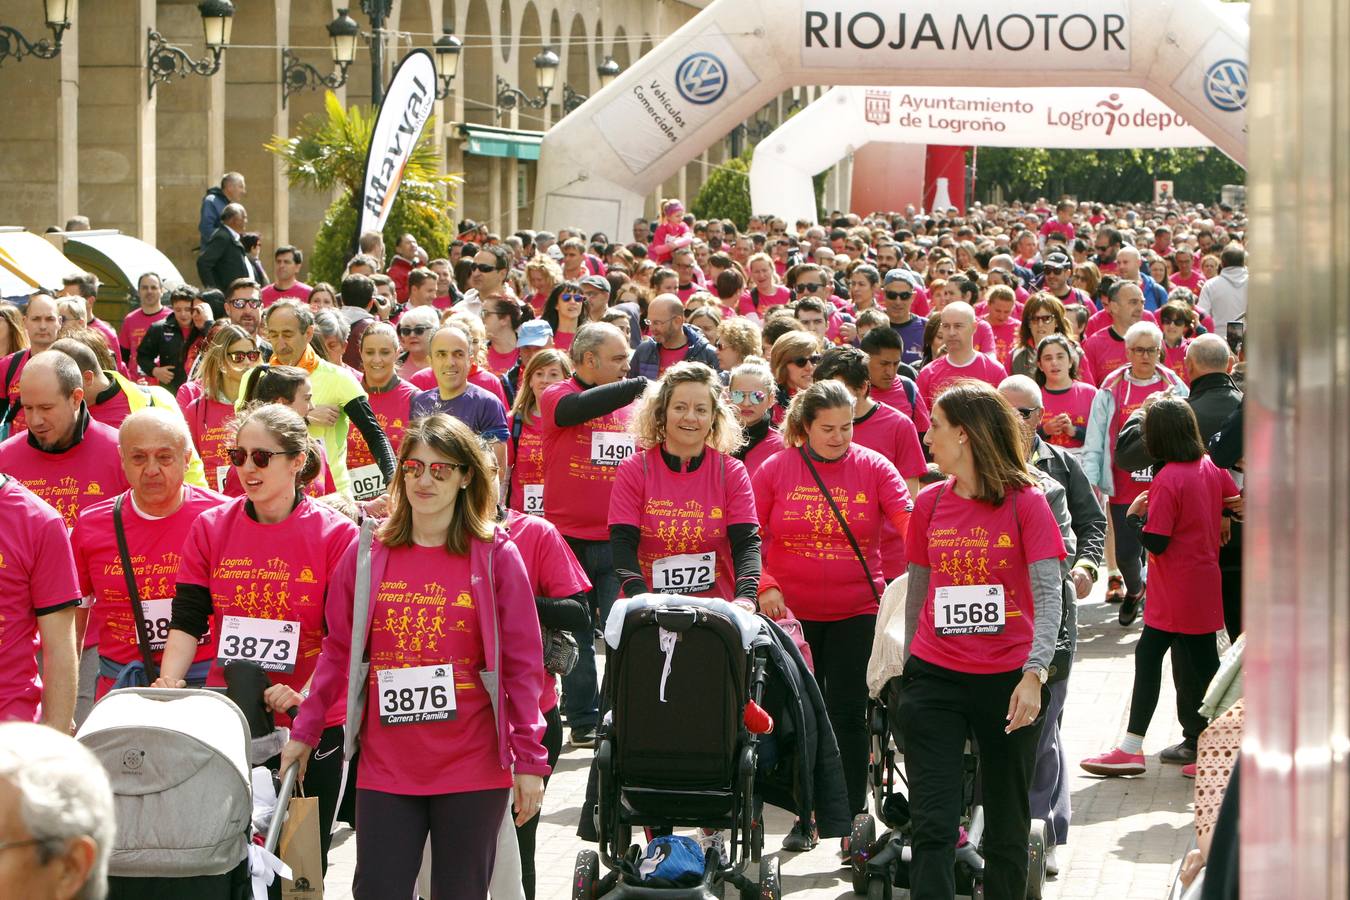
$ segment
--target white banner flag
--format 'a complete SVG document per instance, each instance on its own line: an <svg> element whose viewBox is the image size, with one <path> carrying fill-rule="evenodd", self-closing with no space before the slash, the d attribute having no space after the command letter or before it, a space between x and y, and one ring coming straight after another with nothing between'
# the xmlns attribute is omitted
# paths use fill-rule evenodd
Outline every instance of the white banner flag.
<svg viewBox="0 0 1350 900"><path fill-rule="evenodd" d="M382 231L402 179L405 167L433 110L437 82L434 61L429 51L423 49L414 51L404 58L395 71L384 97L373 132L368 153L360 205L361 216L358 234Z"/></svg>

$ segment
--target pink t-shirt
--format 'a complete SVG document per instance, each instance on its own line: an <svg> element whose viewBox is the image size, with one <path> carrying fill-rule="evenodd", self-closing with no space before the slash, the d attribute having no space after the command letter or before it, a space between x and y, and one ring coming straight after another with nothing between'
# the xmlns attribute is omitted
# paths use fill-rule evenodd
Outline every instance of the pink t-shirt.
<svg viewBox="0 0 1350 900"><path fill-rule="evenodd" d="M519 348L515 348L508 353L498 353L489 343L486 356L487 370L496 375L505 375L514 367L520 356Z"/></svg>
<svg viewBox="0 0 1350 900"><path fill-rule="evenodd" d="M876 451L893 463L903 479L918 478L926 473L927 466L915 426L907 416L884 404L876 403L868 414L854 420L853 439L855 443ZM881 550L885 578L888 582L905 572L904 536L887 520L882 527Z"/></svg>
<svg viewBox="0 0 1350 900"><path fill-rule="evenodd" d="M1001 324L989 323L995 342L994 354L998 362L1007 370L1010 365L1012 353L1018 347L1020 323L1019 319L1010 319Z"/></svg>
<svg viewBox="0 0 1350 900"><path fill-rule="evenodd" d="M179 387L176 393L175 397L181 409L186 410L193 400L202 395L204 390L200 382L189 380Z"/></svg>
<svg viewBox="0 0 1350 900"><path fill-rule="evenodd" d="M396 456L410 421L412 399L419 391L410 383L399 378L394 386L384 391L373 391L363 382L374 417L380 429L389 440ZM353 424L349 426L347 448L347 468L353 473L364 467L376 465L375 459L359 430Z"/></svg>
<svg viewBox="0 0 1350 900"><path fill-rule="evenodd" d="M390 548L384 574L371 602L369 649L370 667L367 706L361 731L362 753L357 776L358 788L397 794L423 796L497 789L511 786L512 774L499 763L494 712L479 673L487 666L476 603L491 601L470 584L470 557L450 555L443 547L406 546ZM456 714L451 720L385 725L380 718L379 670L446 664L453 666Z"/></svg>
<svg viewBox="0 0 1350 900"><path fill-rule="evenodd" d="M35 655L38 645L37 616L77 604L81 595L67 529L59 513L12 477L0 484L0 518L7 526L0 529L0 661L0 720L37 721L42 691Z"/></svg>
<svg viewBox="0 0 1350 900"><path fill-rule="evenodd" d="M91 416L96 420L116 430L131 412L129 398L124 390L119 389L109 397L106 401L99 403L90 402L88 407Z"/></svg>
<svg viewBox="0 0 1350 900"><path fill-rule="evenodd" d="M510 487L508 508L524 513L529 512L542 516L542 488L544 481L544 440L538 417L530 421L522 421L519 441L513 439L507 441L508 463L511 468ZM515 414L510 414L507 421L508 433L515 434Z"/></svg>
<svg viewBox="0 0 1350 900"><path fill-rule="evenodd" d="M1084 330L1084 339L1090 337L1112 325L1113 320L1108 307L1104 304L1102 309L1090 316ZM1157 318L1153 311L1145 309L1142 314L1142 320L1157 323Z"/></svg>
<svg viewBox="0 0 1350 900"><path fill-rule="evenodd" d="M0 359L0 379L4 379L17 358L18 362L12 375L7 382L7 398L11 407L17 411L11 417L9 434L12 437L26 430L26 418L21 406L20 391L20 381L23 370L31 356L30 350L24 349L8 355Z"/></svg>
<svg viewBox="0 0 1350 900"><path fill-rule="evenodd" d="M288 288L282 289L277 287L275 283L262 287L260 291L260 297L265 307L269 307L278 300L285 298L295 299L303 303L307 302L313 287L298 281Z"/></svg>
<svg viewBox="0 0 1350 900"><path fill-rule="evenodd" d="M1086 429L1093 401L1098 391L1090 384L1080 381L1074 381L1068 389L1060 391L1042 387L1043 419L1047 420L1061 414L1068 414L1075 429ZM1068 449L1080 448L1085 442L1074 435L1057 434L1046 438L1047 442Z"/></svg>
<svg viewBox="0 0 1350 900"><path fill-rule="evenodd" d="M763 312L772 306L785 305L790 302L793 293L784 285L779 285L772 291L767 293L758 291L757 287L743 293L738 308L739 314L748 315L754 314L763 317ZM754 303L756 294L758 298L758 304Z"/></svg>
<svg viewBox="0 0 1350 900"><path fill-rule="evenodd" d="M1190 380L1185 364L1186 352L1191 342L1190 338L1183 338L1179 344L1174 347L1163 341L1164 357L1162 364L1175 373L1185 383L1189 386Z"/></svg>
<svg viewBox="0 0 1350 900"><path fill-rule="evenodd" d="M993 331L988 322L982 319L977 319L974 338L974 346L981 353L988 355L993 355L995 351L995 340Z"/></svg>
<svg viewBox="0 0 1350 900"><path fill-rule="evenodd" d="M651 589L729 600L735 599L735 574L732 564L732 550L727 531L729 525L758 523L750 480L743 462L708 448L700 465L691 472L672 472L663 459L660 447L653 447L628 458L618 466L609 506L608 525L631 525L639 528L638 558L644 580ZM662 585L654 579L653 568L660 561L679 556L715 553L714 569L715 583L706 587L684 588L671 583Z"/></svg>
<svg viewBox="0 0 1350 900"><path fill-rule="evenodd" d="M608 540L607 518L610 496L618 464L626 447L631 453L632 437L627 432L627 423L635 411L633 404L576 426L563 427L556 425L555 412L562 397L583 392L582 385L573 378L548 386L540 399L540 416L544 447L544 514L566 537L599 541ZM596 437L598 433L614 437Z"/></svg>
<svg viewBox="0 0 1350 900"><path fill-rule="evenodd" d="M125 316L118 329L119 344L128 351L131 360L135 363L138 347L150 327L171 315L169 308L161 307L153 314L147 314L138 307ZM134 374L141 383L153 383L140 375L138 368Z"/></svg>
<svg viewBox="0 0 1350 900"><path fill-rule="evenodd" d="M232 404L199 395L187 408L185 415L194 444L203 464L208 484L218 491L223 491L231 467L226 451L233 443L233 431L228 424L237 414Z"/></svg>
<svg viewBox="0 0 1350 900"><path fill-rule="evenodd" d="M1129 362L1129 353L1122 336L1116 334L1114 329L1108 327L1093 334L1082 343L1083 354L1089 365L1093 383L1099 386L1107 375Z"/></svg>
<svg viewBox="0 0 1350 900"><path fill-rule="evenodd" d="M92 315L87 326L101 333L105 338L116 365L117 370L120 374L129 375L126 365L121 356L121 348L117 333L108 323ZM92 303L90 309L92 313Z"/></svg>
<svg viewBox="0 0 1350 900"><path fill-rule="evenodd" d="M800 620L835 621L878 612L878 604L857 558L798 449L788 448L767 460L751 480L764 540L764 568L779 584L788 605ZM878 453L854 443L838 461L812 461L863 552L877 595L884 589L880 541L883 520L888 520L903 534L911 506L909 491L893 465Z"/></svg>
<svg viewBox="0 0 1350 900"><path fill-rule="evenodd" d="M48 453L31 444L28 432L13 436L0 443L0 471L17 479L61 514L68 528L73 528L80 512L129 488L119 457L117 431L95 420L90 420L80 441L67 450L59 453Z"/></svg>
<svg viewBox="0 0 1350 900"><path fill-rule="evenodd" d="M506 527L512 541L519 550L535 597L561 598L590 591L592 585L566 542L552 524L542 517L525 515L514 510L507 513ZM545 714L557 706L556 677L541 668L540 712Z"/></svg>
<svg viewBox="0 0 1350 900"><path fill-rule="evenodd" d="M1189 277L1183 278L1178 274L1174 273L1168 279L1173 287L1184 287L1188 289L1198 298L1201 290L1206 280L1199 268L1193 267Z"/></svg>
<svg viewBox="0 0 1350 900"><path fill-rule="evenodd" d="M693 234L690 226L683 222L677 222L674 226L664 221L658 225L648 249L650 258L658 264L665 265L670 261L674 250L692 243Z"/></svg>
<svg viewBox="0 0 1350 900"><path fill-rule="evenodd" d="M315 669L324 632L324 616L328 581L358 532L354 523L329 507L304 497L284 521L272 524L257 523L246 511L247 499L239 498L201 513L188 530L177 575L177 584L204 587L210 592L213 608L210 623L212 633L220 636L223 618L227 615L299 623L299 652L293 673L269 672L273 683L285 683L298 692L306 686ZM326 725L340 724L345 717L345 695L327 712ZM213 663L206 683L208 687L225 685L222 667ZM277 715L278 724L289 724L289 717Z"/></svg>
<svg viewBox="0 0 1350 900"><path fill-rule="evenodd" d="M946 386L958 380L975 380L982 381L996 388L1007 375L1006 370L997 362L982 352L976 352L970 362L963 366L955 365L946 354L936 358L919 372L917 385L927 409L932 410L935 400Z"/></svg>
<svg viewBox="0 0 1350 900"><path fill-rule="evenodd" d="M1238 496L1239 491L1230 474L1205 456L1195 462L1169 462L1157 471L1150 486L1145 532L1171 538L1163 554L1149 554L1147 583L1148 599L1144 612L1145 625L1164 631L1185 634L1212 633L1224 627L1221 575L1219 566L1220 528L1224 499Z"/></svg>
<svg viewBox="0 0 1350 900"><path fill-rule="evenodd" d="M880 390L873 385L868 392L871 399L885 404L909 417L918 432L923 433L929 430L931 423L930 416L923 398L919 393L917 385L914 385L914 401L910 402L910 396L902 380L905 376L897 376L888 390Z"/></svg>
<svg viewBox="0 0 1350 900"><path fill-rule="evenodd" d="M1047 221L1040 227L1039 233L1043 240L1051 235L1058 234L1062 236L1065 241L1071 241L1076 237L1073 222L1065 223L1056 218Z"/></svg>
<svg viewBox="0 0 1350 900"><path fill-rule="evenodd" d="M553 347L561 351L568 352L575 338L576 332L558 331L553 334Z"/></svg>
<svg viewBox="0 0 1350 900"><path fill-rule="evenodd" d="M89 508L79 518L71 539L83 595L96 597L99 628L96 638L100 655L124 666L141 658L113 521L114 498ZM185 483L183 503L175 513L160 519L147 518L137 511L129 493L123 494L122 520L141 601L173 600L183 539L200 513L227 502L226 496ZM213 632L200 642L193 662L212 659L216 651ZM100 678L98 697L111 687L112 679ZM163 641L167 634L151 632L151 642ZM162 658L162 650L154 650L154 660Z"/></svg>
<svg viewBox="0 0 1350 900"><path fill-rule="evenodd" d="M1115 412L1110 425L1110 436L1113 460L1116 442L1125 422L1143 403L1149 395L1168 389L1170 382L1160 375L1149 385L1138 385L1123 377L1113 390L1116 402ZM1149 489L1152 476L1151 469L1130 472L1112 464L1114 488L1109 503L1128 505L1142 492Z"/></svg>
<svg viewBox="0 0 1350 900"><path fill-rule="evenodd" d="M784 445L781 432L770 426L764 438L746 453L743 460L748 476L753 479L755 474L765 461L783 449Z"/></svg>
<svg viewBox="0 0 1350 900"><path fill-rule="evenodd" d="M1065 550L1058 525L1040 489L1027 486L1009 494L1000 506L957 496L954 478L921 490L907 536L908 562L930 569L930 585L915 631L910 652L928 663L961 672L987 674L1019 670L1027 661L1034 634L1035 603L1029 576L1029 565L1040 560L1064 558ZM1005 604L1005 625L1000 634L937 635L935 628L934 598L938 588L971 585L1002 585Z"/></svg>

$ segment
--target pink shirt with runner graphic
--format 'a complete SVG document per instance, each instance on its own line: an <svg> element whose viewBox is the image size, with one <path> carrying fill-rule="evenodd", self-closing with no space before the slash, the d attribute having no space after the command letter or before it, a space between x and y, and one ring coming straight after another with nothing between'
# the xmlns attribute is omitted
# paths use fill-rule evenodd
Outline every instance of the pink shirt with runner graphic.
<svg viewBox="0 0 1350 900"><path fill-rule="evenodd" d="M894 464L903 479L918 478L927 473L927 465L915 426L907 416L884 404L876 403L866 416L854 420L853 441L859 445L876 451ZM881 551L885 579L889 582L903 573L905 568L904 537L889 521L883 524Z"/></svg>
<svg viewBox="0 0 1350 900"><path fill-rule="evenodd" d="M538 417L528 421L522 421L519 441L511 440L507 441L508 464L511 468L510 494L508 508L522 512L526 512L526 486L542 486L544 482L544 447L543 436ZM514 434L515 424L514 412L507 420L508 434Z"/></svg>
<svg viewBox="0 0 1350 900"><path fill-rule="evenodd" d="M544 493L545 515L567 537L599 541L608 540L607 517L610 498L618 461L594 456L593 449L600 442L593 438L597 431L617 435L611 440L622 442L625 435L630 446L632 438L627 433L627 425L634 411L633 404L575 426L557 426L555 415L559 401L564 397L582 392L585 388L573 378L549 386L540 398L540 416L544 445Z"/></svg>
<svg viewBox="0 0 1350 900"><path fill-rule="evenodd" d="M48 453L32 445L27 432L12 436L0 444L0 471L16 478L61 514L68 528L73 528L81 511L120 493L129 487L120 461L117 431L95 420L90 420L79 443L60 453Z"/></svg>
<svg viewBox="0 0 1350 900"><path fill-rule="evenodd" d="M1092 385L1081 381L1074 381L1068 389L1060 391L1042 387L1043 420L1048 420L1062 414L1068 414L1075 429L1086 429L1093 401L1098 391ZM1077 437L1076 432L1069 434L1058 434L1047 437L1047 442L1068 449L1083 447L1085 441Z"/></svg>

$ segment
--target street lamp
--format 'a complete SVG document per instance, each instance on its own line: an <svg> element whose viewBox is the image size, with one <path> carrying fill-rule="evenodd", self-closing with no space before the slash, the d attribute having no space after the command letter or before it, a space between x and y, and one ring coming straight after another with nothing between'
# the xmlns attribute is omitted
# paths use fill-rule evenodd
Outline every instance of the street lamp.
<svg viewBox="0 0 1350 900"><path fill-rule="evenodd" d="M168 43L157 30L151 29L148 35L147 58L147 80L149 97L153 97L155 83L168 83L175 75L184 78L190 73L208 77L219 71L223 52L230 39L234 6L230 0L203 0L197 6L204 28L204 42L211 55L195 61L182 48Z"/></svg>
<svg viewBox="0 0 1350 900"><path fill-rule="evenodd" d="M384 26L386 18L391 15L393 0L361 0L362 9L370 19L372 28L370 33L372 76L372 104L378 108L382 103L384 93L383 76Z"/></svg>
<svg viewBox="0 0 1350 900"><path fill-rule="evenodd" d="M545 48L533 58L539 94L539 98L532 98L513 86L499 75L496 79L497 92L496 101L496 117L500 118L502 114L520 104L532 109L541 109L547 105L549 95L556 83L557 71L561 61L558 56L551 48Z"/></svg>
<svg viewBox="0 0 1350 900"><path fill-rule="evenodd" d="M337 17L326 27L330 37L331 55L337 71L327 75L320 73L314 66L303 62L288 48L282 48L282 79L283 93L282 104L285 108L288 95L308 88L313 90L322 87L335 89L345 85L348 75L348 69L355 56L359 24L349 16L347 8L339 8Z"/></svg>
<svg viewBox="0 0 1350 900"><path fill-rule="evenodd" d="M605 88L616 79L622 70L618 63L610 55L597 68L598 81L601 89ZM569 84L564 84L563 105L564 114L572 112L588 99L588 95L577 93Z"/></svg>
<svg viewBox="0 0 1350 900"><path fill-rule="evenodd" d="M449 96L451 85L458 72L463 42L453 32L452 27L447 25L443 29L443 35L433 43L435 68L440 84L435 92L438 100L444 99Z"/></svg>
<svg viewBox="0 0 1350 900"><path fill-rule="evenodd" d="M53 32L53 39L49 40L45 38L34 44L12 27L0 25L0 64L10 57L20 60L26 56L31 55L43 59L53 59L60 53L62 33L71 25L69 18L70 0L44 0L44 10L46 26Z"/></svg>

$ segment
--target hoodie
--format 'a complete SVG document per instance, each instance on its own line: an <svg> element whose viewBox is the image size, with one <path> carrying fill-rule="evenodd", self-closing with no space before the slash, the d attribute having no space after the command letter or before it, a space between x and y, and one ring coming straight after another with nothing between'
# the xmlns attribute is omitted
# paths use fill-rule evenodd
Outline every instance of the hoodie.
<svg viewBox="0 0 1350 900"><path fill-rule="evenodd" d="M203 199L199 221L200 246L204 248L213 233L220 224L220 214L230 201L219 186L209 188Z"/></svg>
<svg viewBox="0 0 1350 900"><path fill-rule="evenodd" d="M655 339L649 337L642 341L633 354L630 366L629 377L643 376L653 381L660 377L660 348ZM701 331L687 324L682 327L686 342L683 361L703 362L715 371L720 371L716 349L704 337Z"/></svg>
<svg viewBox="0 0 1350 900"><path fill-rule="evenodd" d="M1227 324L1244 315L1247 309L1247 295L1248 271L1245 266L1223 268L1218 277L1206 282L1201 290L1197 305L1200 310L1212 316L1214 323L1215 333L1222 337L1226 336Z"/></svg>

